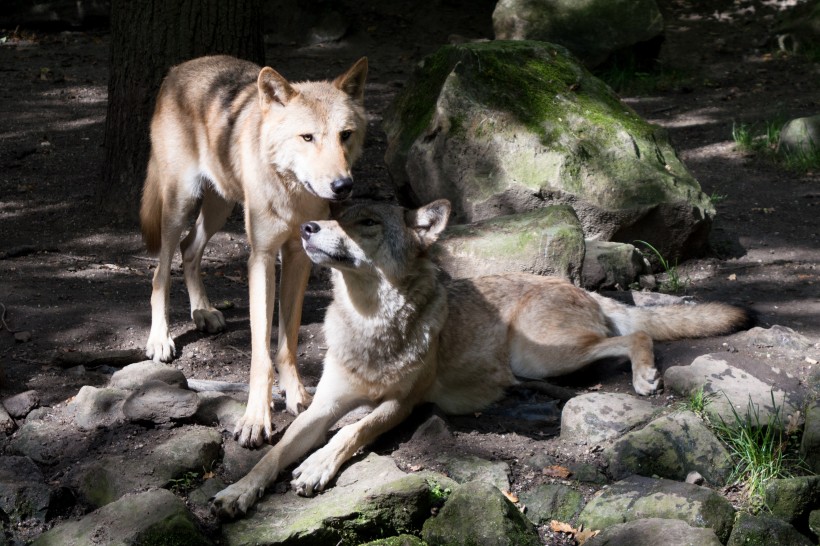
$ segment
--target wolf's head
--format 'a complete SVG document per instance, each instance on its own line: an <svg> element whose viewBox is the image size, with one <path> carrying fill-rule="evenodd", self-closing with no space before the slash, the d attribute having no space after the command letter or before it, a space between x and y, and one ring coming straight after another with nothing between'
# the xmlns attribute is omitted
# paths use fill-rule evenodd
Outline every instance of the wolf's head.
<svg viewBox="0 0 820 546"><path fill-rule="evenodd" d="M452 208L448 200L437 200L418 209L410 210L388 204L363 204L351 206L343 211L334 220L307 222L301 226L302 245L313 263L343 270L380 274L395 281L415 272L418 259L426 256L427 250L437 239L446 226Z"/></svg>
<svg viewBox="0 0 820 546"><path fill-rule="evenodd" d="M366 116L363 104L364 89L368 66L366 58L361 58L348 70L334 80L291 83L270 67L265 67L260 71L257 82L260 106L263 118L260 145L267 162L280 172L292 175L312 194L333 201L343 200L351 195L353 187L352 166L361 153L366 127Z"/></svg>

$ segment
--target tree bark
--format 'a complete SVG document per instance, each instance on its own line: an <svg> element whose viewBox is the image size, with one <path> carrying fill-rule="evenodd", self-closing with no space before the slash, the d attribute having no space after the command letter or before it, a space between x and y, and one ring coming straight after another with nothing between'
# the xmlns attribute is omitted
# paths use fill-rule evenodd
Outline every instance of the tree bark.
<svg viewBox="0 0 820 546"><path fill-rule="evenodd" d="M189 59L210 54L229 54L264 65L264 49L261 0L113 0L111 10L111 48L108 105L104 138L105 162L96 193L99 206L116 218L131 220L136 218L150 148L149 127L156 95L169 67Z"/></svg>

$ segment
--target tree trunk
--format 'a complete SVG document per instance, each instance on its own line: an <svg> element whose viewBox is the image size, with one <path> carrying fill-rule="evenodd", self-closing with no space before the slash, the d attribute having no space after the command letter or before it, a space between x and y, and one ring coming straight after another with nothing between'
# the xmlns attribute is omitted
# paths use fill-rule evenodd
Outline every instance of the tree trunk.
<svg viewBox="0 0 820 546"><path fill-rule="evenodd" d="M107 113L104 139L105 159L103 174L97 188L98 203L116 218L135 220L150 148L149 127L156 96L163 78L170 67L188 59L210 54L229 54L264 65L264 51L261 0L113 0L111 10L111 50Z"/></svg>

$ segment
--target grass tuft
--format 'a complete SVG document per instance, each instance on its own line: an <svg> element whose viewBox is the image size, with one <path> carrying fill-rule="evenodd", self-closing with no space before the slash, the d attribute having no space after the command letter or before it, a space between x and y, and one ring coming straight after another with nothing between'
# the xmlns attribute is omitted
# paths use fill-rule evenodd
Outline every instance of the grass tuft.
<svg viewBox="0 0 820 546"><path fill-rule="evenodd" d="M662 282L660 287L661 291L672 293L678 293L683 292L688 284L688 280L682 278L678 270L677 261L673 264L666 260L658 250L654 246L647 242L642 240L636 240L635 242L646 246L656 257L665 273L665 278Z"/></svg>

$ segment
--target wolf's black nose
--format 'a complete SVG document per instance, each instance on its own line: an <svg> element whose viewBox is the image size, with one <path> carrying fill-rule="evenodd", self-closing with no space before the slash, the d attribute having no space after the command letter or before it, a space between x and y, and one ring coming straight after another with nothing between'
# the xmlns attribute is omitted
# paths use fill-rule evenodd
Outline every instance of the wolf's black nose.
<svg viewBox="0 0 820 546"><path fill-rule="evenodd" d="M318 223L314 222L307 222L302 224L300 228L301 237L306 240L309 239L312 234L317 233L321 229Z"/></svg>
<svg viewBox="0 0 820 546"><path fill-rule="evenodd" d="M353 185L353 179L350 177L345 177L333 181L330 186L334 194L338 198L344 198L348 196L352 193Z"/></svg>

